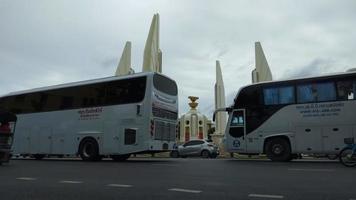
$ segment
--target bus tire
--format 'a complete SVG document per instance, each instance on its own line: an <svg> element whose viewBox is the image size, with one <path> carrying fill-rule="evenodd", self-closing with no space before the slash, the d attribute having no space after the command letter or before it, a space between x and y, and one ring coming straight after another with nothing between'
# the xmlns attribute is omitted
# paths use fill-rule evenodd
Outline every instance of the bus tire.
<svg viewBox="0 0 356 200"><path fill-rule="evenodd" d="M42 160L45 156L45 154L34 154L33 157L37 160Z"/></svg>
<svg viewBox="0 0 356 200"><path fill-rule="evenodd" d="M99 154L99 148L98 144L96 140L92 138L87 138L83 140L82 141L79 146L79 154L82 160L85 161L97 161L101 160L102 157Z"/></svg>
<svg viewBox="0 0 356 200"><path fill-rule="evenodd" d="M356 166L356 159L352 148L351 147L347 147L343 149L340 153L338 157L339 157L339 161L345 166L348 167L352 167Z"/></svg>
<svg viewBox="0 0 356 200"><path fill-rule="evenodd" d="M279 162L284 161L290 161L292 158L291 152L291 148L289 143L286 139L280 138L275 138L267 141L266 146L266 152L267 156L270 160Z"/></svg>
<svg viewBox="0 0 356 200"><path fill-rule="evenodd" d="M112 160L120 162L125 161L132 155L130 154L125 154L121 155L112 155L110 156Z"/></svg>

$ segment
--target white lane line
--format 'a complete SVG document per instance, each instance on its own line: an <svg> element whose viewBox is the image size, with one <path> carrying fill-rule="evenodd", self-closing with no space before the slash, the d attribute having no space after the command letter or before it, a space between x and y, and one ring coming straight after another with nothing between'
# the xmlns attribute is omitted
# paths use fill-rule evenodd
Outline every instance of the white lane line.
<svg viewBox="0 0 356 200"><path fill-rule="evenodd" d="M288 171L300 171L315 172L333 172L336 170L334 169L313 169L297 168L289 168Z"/></svg>
<svg viewBox="0 0 356 200"><path fill-rule="evenodd" d="M84 182L80 181L75 181L65 180L61 180L63 181L59 181L59 183L63 183L72 184L79 184Z"/></svg>
<svg viewBox="0 0 356 200"><path fill-rule="evenodd" d="M19 177L15 179L19 180L32 181L36 180L36 178L28 177Z"/></svg>
<svg viewBox="0 0 356 200"><path fill-rule="evenodd" d="M200 193L203 191L197 190L184 189L180 188L172 188L168 190L171 191L182 192L189 193L193 193L198 194L196 193Z"/></svg>
<svg viewBox="0 0 356 200"><path fill-rule="evenodd" d="M109 184L106 186L113 187L120 187L125 188L134 187L132 185L120 184Z"/></svg>
<svg viewBox="0 0 356 200"><path fill-rule="evenodd" d="M285 197L281 195L274 195L260 194L249 194L248 197L264 198L269 198L278 199L282 199Z"/></svg>

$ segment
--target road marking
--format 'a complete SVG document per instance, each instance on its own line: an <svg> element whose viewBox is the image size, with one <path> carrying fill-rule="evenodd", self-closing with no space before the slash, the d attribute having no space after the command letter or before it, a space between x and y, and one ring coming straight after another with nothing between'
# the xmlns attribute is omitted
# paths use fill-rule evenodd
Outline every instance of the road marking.
<svg viewBox="0 0 356 200"><path fill-rule="evenodd" d="M184 189L180 188L172 188L168 190L171 191L181 192L192 193L197 193L195 194L200 193L203 191L197 190Z"/></svg>
<svg viewBox="0 0 356 200"><path fill-rule="evenodd" d="M109 184L106 186L113 187L121 187L125 188L132 187L132 185L120 184Z"/></svg>
<svg viewBox="0 0 356 200"><path fill-rule="evenodd" d="M63 183L72 184L79 184L84 182L80 181L74 181L66 180L62 180L64 181L59 181L59 183Z"/></svg>
<svg viewBox="0 0 356 200"><path fill-rule="evenodd" d="M19 180L32 181L36 180L36 178L28 177L19 177L15 179Z"/></svg>
<svg viewBox="0 0 356 200"><path fill-rule="evenodd" d="M332 172L336 170L334 169L311 169L295 168L290 168L287 170L292 171L302 171L317 172Z"/></svg>
<svg viewBox="0 0 356 200"><path fill-rule="evenodd" d="M260 194L249 194L248 197L264 198L271 198L278 199L282 199L285 197L281 195L274 195Z"/></svg>

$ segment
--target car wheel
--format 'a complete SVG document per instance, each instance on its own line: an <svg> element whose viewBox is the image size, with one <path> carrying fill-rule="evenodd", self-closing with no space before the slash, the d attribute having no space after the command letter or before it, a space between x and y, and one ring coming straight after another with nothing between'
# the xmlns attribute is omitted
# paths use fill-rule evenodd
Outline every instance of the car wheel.
<svg viewBox="0 0 356 200"><path fill-rule="evenodd" d="M177 151L172 151L170 155L172 158L178 158L179 156L179 152Z"/></svg>
<svg viewBox="0 0 356 200"><path fill-rule="evenodd" d="M215 153L216 154L212 154L211 157L212 158L217 158L218 155Z"/></svg>
<svg viewBox="0 0 356 200"><path fill-rule="evenodd" d="M268 141L266 145L266 150L267 156L270 160L275 161L289 161L292 159L291 150L289 143L285 139L281 138L276 138Z"/></svg>
<svg viewBox="0 0 356 200"><path fill-rule="evenodd" d="M209 151L205 150L204 149L201 153L201 156L204 158L209 158L210 156L210 155Z"/></svg>
<svg viewBox="0 0 356 200"><path fill-rule="evenodd" d="M84 140L83 140L80 145L79 150L80 157L85 161L97 161L101 159L102 158L99 154L99 147L97 143L94 139L89 138Z"/></svg>

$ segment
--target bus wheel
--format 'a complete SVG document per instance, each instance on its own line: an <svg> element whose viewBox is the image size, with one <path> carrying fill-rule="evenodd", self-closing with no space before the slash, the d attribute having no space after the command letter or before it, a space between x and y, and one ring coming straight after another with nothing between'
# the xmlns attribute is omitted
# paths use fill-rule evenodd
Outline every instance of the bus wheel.
<svg viewBox="0 0 356 200"><path fill-rule="evenodd" d="M34 154L33 157L37 160L41 160L46 156L43 154Z"/></svg>
<svg viewBox="0 0 356 200"><path fill-rule="evenodd" d="M111 155L110 157L115 161L126 161L130 156L130 154L124 154L122 155Z"/></svg>
<svg viewBox="0 0 356 200"><path fill-rule="evenodd" d="M85 139L80 143L79 152L81 158L85 161L97 161L101 159L102 158L99 154L99 149L98 144L94 139L88 138L86 139Z"/></svg>
<svg viewBox="0 0 356 200"><path fill-rule="evenodd" d="M268 158L273 161L289 161L292 159L291 150L289 143L284 139L280 138L277 138L267 141L266 148L266 153Z"/></svg>

